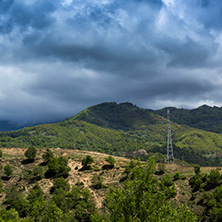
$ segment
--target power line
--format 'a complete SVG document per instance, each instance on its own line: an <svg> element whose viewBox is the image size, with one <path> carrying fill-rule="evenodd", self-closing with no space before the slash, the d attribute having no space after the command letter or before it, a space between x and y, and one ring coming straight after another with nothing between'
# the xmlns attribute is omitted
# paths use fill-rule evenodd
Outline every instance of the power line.
<svg viewBox="0 0 222 222"><path fill-rule="evenodd" d="M170 113L169 109L167 109L167 115L168 129L167 144L167 162L169 163L174 161L173 148L172 142L171 129Z"/></svg>

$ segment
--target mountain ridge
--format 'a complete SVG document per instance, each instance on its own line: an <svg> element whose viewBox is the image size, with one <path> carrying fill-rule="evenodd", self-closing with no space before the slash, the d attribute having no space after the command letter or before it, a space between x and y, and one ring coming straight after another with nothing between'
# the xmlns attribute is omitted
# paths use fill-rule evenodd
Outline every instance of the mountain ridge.
<svg viewBox="0 0 222 222"><path fill-rule="evenodd" d="M222 107L218 107L216 106L212 107L205 104L195 109L185 109L183 108L179 109L175 107L166 107L162 109L158 110L149 110L156 114L166 117L166 113L167 109L169 109L171 114L171 121L175 122L179 124L187 125L191 127L217 133L222 133Z"/></svg>
<svg viewBox="0 0 222 222"><path fill-rule="evenodd" d="M68 118L64 119L65 120L68 119L84 120L91 123L108 128L126 130L134 125L132 123L121 126L122 122L118 127L115 122L114 125L106 124L104 119L100 120L94 121L92 117L89 119L85 119L88 113L91 109L96 109L100 108L105 105L121 107L133 107L141 111L142 110L146 110L150 112L150 113L154 113L163 117L166 118L167 113L167 109L169 109L171 113L171 120L179 124L188 125L195 128L201 129L218 133L222 133L222 107L215 106L211 106L204 104L194 109L178 108L170 106L171 107L165 107L161 109L157 109L157 110L141 108L129 102L118 103L114 102L104 102L99 104L91 106ZM47 122L41 122L33 124L33 123L22 124L22 125L6 119L5 120L1 119L0 122L0 131L7 132L22 129L28 127L40 125L53 123L57 123L63 121L61 120ZM200 124L192 115L201 111L201 112L205 112L205 116L201 120ZM204 122L204 118L209 120L209 116L215 120L210 123ZM218 118L215 119L215 113ZM211 125L209 129L207 125ZM219 124L219 126L214 126Z"/></svg>
<svg viewBox="0 0 222 222"><path fill-rule="evenodd" d="M164 161L166 153L167 121L165 118L152 112L138 107L130 103L124 103L120 104L114 103L104 103L87 108L75 116L57 123L40 125L31 127L27 127L20 130L8 132L0 132L0 147L19 147L23 148L32 146L40 148L46 147L47 148L66 148L105 152L105 153L119 155L126 151L136 151L142 149L146 150L149 155L154 154L158 156L159 161ZM174 148L174 156L179 159L184 159L190 163L198 163L201 165L222 165L221 157L222 155L222 134L208 132L172 122L171 126Z"/></svg>

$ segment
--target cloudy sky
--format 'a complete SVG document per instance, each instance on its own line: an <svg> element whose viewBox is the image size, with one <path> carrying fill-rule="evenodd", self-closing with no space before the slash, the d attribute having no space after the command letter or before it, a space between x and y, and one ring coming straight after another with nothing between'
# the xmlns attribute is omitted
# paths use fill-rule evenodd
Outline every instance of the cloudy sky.
<svg viewBox="0 0 222 222"><path fill-rule="evenodd" d="M0 120L7 119L21 124L60 120L73 115L89 106L103 102L115 101L120 102L130 101L140 107L156 109L171 106L190 108L198 107L203 104L222 106L222 0L216 0L58 0L0 0Z"/></svg>

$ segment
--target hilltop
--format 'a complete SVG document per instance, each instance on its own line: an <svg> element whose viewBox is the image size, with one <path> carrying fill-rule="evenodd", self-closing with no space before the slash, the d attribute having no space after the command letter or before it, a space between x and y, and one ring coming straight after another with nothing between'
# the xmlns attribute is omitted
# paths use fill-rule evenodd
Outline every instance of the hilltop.
<svg viewBox="0 0 222 222"><path fill-rule="evenodd" d="M164 120L161 117L150 112L144 109L137 107L137 106L127 102L118 104L114 102L104 103L93 106L90 107L71 118L75 120L81 120L103 127L111 129L128 131L137 129L145 125L157 124Z"/></svg>

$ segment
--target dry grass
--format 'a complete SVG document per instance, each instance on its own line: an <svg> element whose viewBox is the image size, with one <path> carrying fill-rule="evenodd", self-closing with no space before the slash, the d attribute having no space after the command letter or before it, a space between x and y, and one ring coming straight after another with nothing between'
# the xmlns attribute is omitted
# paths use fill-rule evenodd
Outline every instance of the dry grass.
<svg viewBox="0 0 222 222"><path fill-rule="evenodd" d="M109 164L104 160L109 155L102 153L94 152L77 150L71 149L64 149L54 148L56 149L51 149L55 156L64 156L68 158L71 170L67 179L70 185L74 185L78 182L82 182L85 188L88 188L95 199L97 207L101 208L104 197L108 189L104 188L97 190L92 187L92 178L95 173L103 177L104 183L109 186L118 184L126 165L130 160L123 157L114 157L116 161L115 168L108 170L103 170L102 168L105 164ZM39 165L43 162L42 155L46 149L40 147L37 151L37 157L34 163L22 164L22 162L25 158L24 153L27 149L17 148L0 148L3 152L3 158L1 159L1 163L3 167L9 163L13 168L13 174L10 180L4 180L2 181L5 187L15 185L26 191L27 191L35 184L30 182L27 180L23 180L23 174L24 170L32 170L34 166ZM193 167L189 166L184 166L173 163L169 164L166 164L166 173L172 175L176 172L180 172L180 174L186 176L187 179L175 181L175 185L177 190L177 195L175 199L181 203L187 203L191 196L191 189L188 183L188 179L193 175L194 175ZM80 171L79 170L82 166L81 161L86 155L90 155L94 158L94 162L92 165L92 170ZM39 183L45 193L49 193L50 188L53 183L53 179L47 179L43 178ZM216 167L201 167L201 171L205 173L209 173L212 169L216 169ZM1 177L4 175L3 170L0 170ZM0 202L4 197L4 193L0 197ZM48 166L43 166L44 170L46 170Z"/></svg>
<svg viewBox="0 0 222 222"><path fill-rule="evenodd" d="M62 149L54 148L56 149L51 149L55 156L64 156L68 158L71 170L67 179L70 185L74 185L78 182L83 182L85 188L88 188L95 199L97 207L102 207L102 201L107 190L108 189L104 189L96 190L92 188L92 183L91 183L93 175L96 173L102 176L104 180L104 184L113 184L118 183L123 171L124 171L124 167L130 160L122 157L114 157L116 161L115 168L108 170L103 170L102 167L103 165L108 164L104 159L109 156L106 154L95 152L77 150L69 149ZM40 147L37 151L37 156L35 162L26 164L22 164L22 162L25 158L24 153L27 149L17 148L2 148L3 153L3 157L1 161L3 167L8 163L12 166L13 170L13 175L9 181L4 180L2 181L5 187L7 187L13 184L17 186L21 187L27 191L34 185L25 180L21 180L24 170L32 170L34 166L39 165L43 162L42 155L46 149ZM91 155L94 159L94 163L92 165L92 170L80 171L78 170L82 168L81 160L87 155ZM47 179L43 178L39 183L45 193L49 193L50 188L53 183L53 179ZM3 170L1 170L1 176L3 176ZM46 170L47 166L42 167Z"/></svg>

